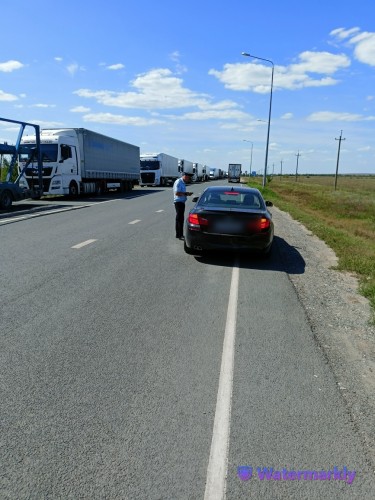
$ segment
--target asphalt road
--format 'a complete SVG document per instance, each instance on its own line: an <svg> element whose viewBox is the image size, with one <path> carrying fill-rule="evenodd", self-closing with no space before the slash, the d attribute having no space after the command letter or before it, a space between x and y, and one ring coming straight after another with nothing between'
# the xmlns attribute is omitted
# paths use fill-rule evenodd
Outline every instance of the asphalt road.
<svg viewBox="0 0 375 500"><path fill-rule="evenodd" d="M304 272L304 258L276 234L274 253L270 261L232 256L188 257L174 234L174 209L170 188L136 189L130 194L103 199L63 202L64 207L27 203L0 217L1 268L0 399L1 425L0 454L0 499L203 499L208 500L231 499L365 499L375 497L373 474L364 454L358 433L348 414L327 361L316 345L303 308L288 275ZM293 267L282 257L293 252ZM238 474L239 466L247 466L241 479ZM203 189L194 185L196 195Z"/></svg>

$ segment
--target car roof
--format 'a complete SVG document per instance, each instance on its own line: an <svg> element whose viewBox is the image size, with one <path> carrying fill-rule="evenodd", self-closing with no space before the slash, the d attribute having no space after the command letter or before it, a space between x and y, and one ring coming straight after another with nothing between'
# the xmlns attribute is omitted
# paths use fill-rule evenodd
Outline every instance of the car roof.
<svg viewBox="0 0 375 500"><path fill-rule="evenodd" d="M221 192L226 191L224 192L232 191L245 194L247 193L251 193L261 195L260 191L256 188L247 187L243 186L237 186L239 187L220 185L222 186L209 186L205 188L204 192L210 191L215 192Z"/></svg>

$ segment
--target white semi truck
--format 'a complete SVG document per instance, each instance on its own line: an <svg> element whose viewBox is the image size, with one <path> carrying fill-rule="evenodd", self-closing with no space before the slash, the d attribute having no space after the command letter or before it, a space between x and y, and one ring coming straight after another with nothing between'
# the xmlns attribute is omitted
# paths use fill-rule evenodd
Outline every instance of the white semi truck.
<svg viewBox="0 0 375 500"><path fill-rule="evenodd" d="M194 175L193 180L196 182L200 182L205 181L207 180L209 175L207 171L208 171L208 167L206 165L198 163L193 163L193 171Z"/></svg>
<svg viewBox="0 0 375 500"><path fill-rule="evenodd" d="M178 163L179 167L179 170L180 176L182 172L186 172L194 174L193 163L193 162L184 159L180 159Z"/></svg>
<svg viewBox="0 0 375 500"><path fill-rule="evenodd" d="M219 179L220 177L220 170L217 168L210 168L209 173L209 179L212 180Z"/></svg>
<svg viewBox="0 0 375 500"><path fill-rule="evenodd" d="M123 191L131 190L135 184L139 182L140 164L140 152L139 147L83 128L42 129L40 136L40 154L42 161L43 195L68 195L74 198L83 193L94 193L99 194L112 189ZM30 189L38 182L38 171L35 152L37 148L35 136L25 135L21 141L22 151L19 155L19 170L24 172L19 182L20 186Z"/></svg>
<svg viewBox="0 0 375 500"><path fill-rule="evenodd" d="M179 167L179 159L164 153L151 153L149 154L142 154L140 157L140 186L163 186L173 184L176 179L180 176Z"/></svg>
<svg viewBox="0 0 375 500"><path fill-rule="evenodd" d="M240 182L241 173L242 165L240 164L229 164L228 167L228 181L229 183L234 182Z"/></svg>

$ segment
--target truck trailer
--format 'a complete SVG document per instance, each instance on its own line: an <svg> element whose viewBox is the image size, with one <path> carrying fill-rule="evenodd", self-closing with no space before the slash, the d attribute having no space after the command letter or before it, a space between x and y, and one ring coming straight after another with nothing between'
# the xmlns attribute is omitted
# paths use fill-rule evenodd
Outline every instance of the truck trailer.
<svg viewBox="0 0 375 500"><path fill-rule="evenodd" d="M139 147L83 128L61 128L57 129L42 129L40 136L40 153L42 161L43 195L68 195L73 198L84 193L93 193L100 194L111 189L122 191L131 190L135 184L139 182L140 164L140 152ZM37 148L36 137L32 135L23 136L21 143L23 149L19 155L19 169L23 172L19 184L26 189L32 189L38 180L37 175L38 171L34 159L34 152Z"/></svg>
<svg viewBox="0 0 375 500"><path fill-rule="evenodd" d="M182 172L186 172L189 173L194 174L193 167L193 162L184 159L180 159L178 163L179 167L179 173L182 174Z"/></svg>
<svg viewBox="0 0 375 500"><path fill-rule="evenodd" d="M164 153L150 153L140 155L140 186L160 186L171 185L179 176L179 161L177 157L174 157Z"/></svg>
<svg viewBox="0 0 375 500"><path fill-rule="evenodd" d="M240 164L229 164L228 167L228 182L240 182L241 173L242 165Z"/></svg>

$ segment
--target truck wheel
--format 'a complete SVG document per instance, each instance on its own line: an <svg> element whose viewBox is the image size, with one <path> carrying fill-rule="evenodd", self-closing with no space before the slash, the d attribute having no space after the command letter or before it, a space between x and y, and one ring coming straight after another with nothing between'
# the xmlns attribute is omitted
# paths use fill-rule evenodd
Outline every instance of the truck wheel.
<svg viewBox="0 0 375 500"><path fill-rule="evenodd" d="M79 191L78 192L78 187L75 181L72 181L69 186L69 197L74 199L78 197Z"/></svg>
<svg viewBox="0 0 375 500"><path fill-rule="evenodd" d="M12 205L13 198L11 192L8 190L6 190L2 192L0 196L0 208L7 209L9 209Z"/></svg>

